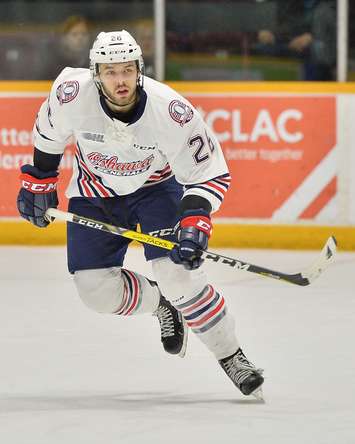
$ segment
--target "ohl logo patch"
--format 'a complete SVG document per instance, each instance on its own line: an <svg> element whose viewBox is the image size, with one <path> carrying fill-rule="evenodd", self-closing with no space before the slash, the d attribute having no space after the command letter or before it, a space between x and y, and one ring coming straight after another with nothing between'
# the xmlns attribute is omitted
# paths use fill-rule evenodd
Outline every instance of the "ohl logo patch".
<svg viewBox="0 0 355 444"><path fill-rule="evenodd" d="M73 81L67 81L59 85L56 91L56 96L60 104L67 103L75 99L79 91L79 82L75 80Z"/></svg>
<svg viewBox="0 0 355 444"><path fill-rule="evenodd" d="M170 102L169 107L169 113L173 120L177 122L181 127L183 126L191 120L193 116L193 110L189 106L182 102L178 100L174 100Z"/></svg>

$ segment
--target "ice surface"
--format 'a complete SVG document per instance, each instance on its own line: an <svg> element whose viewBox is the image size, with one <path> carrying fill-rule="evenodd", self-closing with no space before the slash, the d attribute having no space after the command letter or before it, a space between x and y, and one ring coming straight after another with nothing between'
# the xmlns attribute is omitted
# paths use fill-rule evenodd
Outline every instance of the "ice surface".
<svg viewBox="0 0 355 444"><path fill-rule="evenodd" d="M161 348L157 319L147 315L125 318L94 313L84 306L77 295L71 276L66 271L65 249L61 247L49 248L1 247L0 252L1 298L0 309L0 444L7 444L133 444L232 443L257 444L355 444L355 253L339 253L334 264L311 286L303 288L210 263L205 265L211 281L224 295L237 320L237 334L246 354L256 365L265 369L264 403L244 397L234 387L202 344L191 334L185 359L169 356ZM318 252L299 252L247 250L217 250L227 255L288 272L298 271L313 261ZM149 264L145 264L141 248L130 248L125 267L151 275Z"/></svg>

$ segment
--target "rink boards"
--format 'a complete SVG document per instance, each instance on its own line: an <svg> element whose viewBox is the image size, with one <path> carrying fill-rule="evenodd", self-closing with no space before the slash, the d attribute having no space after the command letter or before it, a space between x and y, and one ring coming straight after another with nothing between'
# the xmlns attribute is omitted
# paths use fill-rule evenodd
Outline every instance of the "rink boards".
<svg viewBox="0 0 355 444"><path fill-rule="evenodd" d="M351 83L243 82L178 82L170 84L192 102L215 132L222 146L232 177L232 185L221 210L214 215L215 227L211 245L225 247L319 248L327 236L332 234L337 237L340 249L355 249L355 150L354 146L355 84ZM16 198L19 185L18 172L21 165L32 161L32 127L38 109L48 93L50 82L0 82L0 183L1 191L0 219L2 226L0 243L60 244L65 242L65 227L58 222L45 230L37 229L17 219ZM63 193L69 179L73 158L72 150L69 146L62 161L60 191L61 208L65 209L66 203Z"/></svg>

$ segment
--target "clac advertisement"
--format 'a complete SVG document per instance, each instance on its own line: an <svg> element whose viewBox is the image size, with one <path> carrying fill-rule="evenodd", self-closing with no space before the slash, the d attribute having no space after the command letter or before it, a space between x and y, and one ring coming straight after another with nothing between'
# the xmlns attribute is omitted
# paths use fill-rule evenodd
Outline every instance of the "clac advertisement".
<svg viewBox="0 0 355 444"><path fill-rule="evenodd" d="M232 180L231 188L226 197L222 210L218 213L218 217L239 218L265 218L277 221L291 221L315 218L335 199L337 187L336 138L336 97L226 97L215 95L213 97L199 96L188 97L201 113L215 132L221 144L230 169Z"/></svg>

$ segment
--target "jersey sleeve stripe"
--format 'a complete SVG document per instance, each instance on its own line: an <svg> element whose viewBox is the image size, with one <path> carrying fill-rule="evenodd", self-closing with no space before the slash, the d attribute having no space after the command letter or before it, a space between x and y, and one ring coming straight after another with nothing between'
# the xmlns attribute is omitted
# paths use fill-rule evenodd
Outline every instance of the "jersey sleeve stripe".
<svg viewBox="0 0 355 444"><path fill-rule="evenodd" d="M188 188L189 194L194 194L192 193L194 189L198 190L199 189L203 190L209 193L215 197L221 202L223 201L223 197L224 197L222 193L218 193L212 190L208 187L203 185L196 185Z"/></svg>
<svg viewBox="0 0 355 444"><path fill-rule="evenodd" d="M231 178L229 174L225 174L225 175L217 177L208 181L199 184L189 185L184 186L190 195L193 189L201 189L211 194L222 202L230 184Z"/></svg>
<svg viewBox="0 0 355 444"><path fill-rule="evenodd" d="M225 189L228 189L230 185L231 181L231 179L227 180L228 179L223 179L218 178L214 179L214 181L215 182L225 187L227 188Z"/></svg>
<svg viewBox="0 0 355 444"><path fill-rule="evenodd" d="M231 181L231 177L229 173L227 173L222 175L221 175L214 178L214 180L225 181L230 183Z"/></svg>
<svg viewBox="0 0 355 444"><path fill-rule="evenodd" d="M208 182L207 182L203 185L210 187L223 194L223 196L226 191L226 188L220 184L217 183L219 182L214 181L210 181Z"/></svg>

